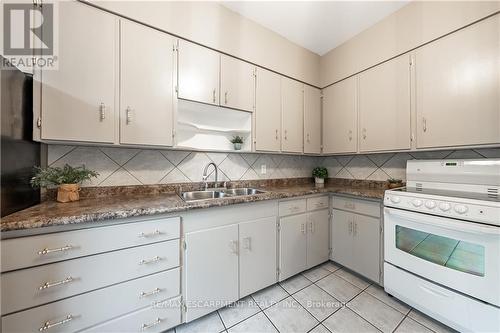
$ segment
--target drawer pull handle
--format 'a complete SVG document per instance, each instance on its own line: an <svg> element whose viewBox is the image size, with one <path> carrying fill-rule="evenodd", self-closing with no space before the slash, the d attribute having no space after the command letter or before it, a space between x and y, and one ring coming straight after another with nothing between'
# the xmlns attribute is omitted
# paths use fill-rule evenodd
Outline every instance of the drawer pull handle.
<svg viewBox="0 0 500 333"><path fill-rule="evenodd" d="M69 276L62 280L54 282L46 282L41 286L37 289L41 290L39 291L44 290L53 287L66 284L71 282L74 281L74 278L70 276Z"/></svg>
<svg viewBox="0 0 500 333"><path fill-rule="evenodd" d="M41 332L49 329L53 327L68 323L69 322L74 318L72 315L67 315L66 318L63 319L57 322L52 323L49 321L45 322L43 326L39 328L40 333Z"/></svg>
<svg viewBox="0 0 500 333"><path fill-rule="evenodd" d="M140 298L142 298L154 295L161 292L162 290L159 288L155 288L155 289L149 292L141 292L140 294Z"/></svg>
<svg viewBox="0 0 500 333"><path fill-rule="evenodd" d="M147 324L142 324L141 329L142 331L143 329L143 331L153 327L161 323L162 321L162 319L161 318L157 318L153 323Z"/></svg>
<svg viewBox="0 0 500 333"><path fill-rule="evenodd" d="M53 249L46 248L42 250L38 251L38 255L44 255L55 252L62 252L67 251L73 248L73 246L69 245L67 245L62 247Z"/></svg>
<svg viewBox="0 0 500 333"><path fill-rule="evenodd" d="M160 230L156 230L150 233L145 233L142 232L137 236L145 238L152 237L162 234L162 232Z"/></svg>
<svg viewBox="0 0 500 333"><path fill-rule="evenodd" d="M154 263L159 261L163 259L162 258L158 256L156 256L151 259L147 260L144 259L139 262L139 265L148 264Z"/></svg>

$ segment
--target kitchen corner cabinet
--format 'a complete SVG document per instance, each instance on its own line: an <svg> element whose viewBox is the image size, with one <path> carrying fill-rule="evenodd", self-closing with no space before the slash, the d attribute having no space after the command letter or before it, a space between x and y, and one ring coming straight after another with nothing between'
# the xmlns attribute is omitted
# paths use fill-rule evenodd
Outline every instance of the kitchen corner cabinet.
<svg viewBox="0 0 500 333"><path fill-rule="evenodd" d="M323 153L356 153L357 149L357 128L356 93L357 77L351 77L326 88L323 91Z"/></svg>
<svg viewBox="0 0 500 333"><path fill-rule="evenodd" d="M308 229L307 240L307 268L311 268L324 262L329 259L329 213L327 208L322 210L315 211L307 214L307 225Z"/></svg>
<svg viewBox="0 0 500 333"><path fill-rule="evenodd" d="M115 137L115 122L117 87L119 21L117 17L87 5L75 1L59 3L59 43L58 70L44 70L42 74L41 103L41 140L66 140L84 142L114 143Z"/></svg>
<svg viewBox="0 0 500 333"><path fill-rule="evenodd" d="M364 72L359 75L359 152L366 152L411 149L411 137L410 110L411 101L410 94L410 55L406 54L377 66Z"/></svg>
<svg viewBox="0 0 500 333"><path fill-rule="evenodd" d="M174 78L174 54L173 47L176 40L171 36L130 21L122 20L121 24L120 99L120 143L127 144L157 145L172 146L173 116Z"/></svg>
<svg viewBox="0 0 500 333"><path fill-rule="evenodd" d="M335 196L333 199L333 208L331 231L331 239L332 257L331 259L356 272L376 282L380 283L381 268L380 255L380 242L381 232L380 209L380 203L376 202Z"/></svg>
<svg viewBox="0 0 500 333"><path fill-rule="evenodd" d="M500 13L489 18L435 41L416 50L416 104L417 148L424 148L487 144L495 144L500 143Z"/></svg>
<svg viewBox="0 0 500 333"><path fill-rule="evenodd" d="M178 97L189 100L215 105L219 105L219 86L220 64L220 54L212 50L183 40L179 40L178 53Z"/></svg>
<svg viewBox="0 0 500 333"><path fill-rule="evenodd" d="M253 112L255 105L255 66L240 60L225 55L221 55L220 82L220 105L226 107Z"/></svg>
<svg viewBox="0 0 500 333"><path fill-rule="evenodd" d="M320 154L321 152L321 91L318 89L304 84L304 136L303 140L304 144L304 153L309 154Z"/></svg>
<svg viewBox="0 0 500 333"><path fill-rule="evenodd" d="M280 247L279 251L280 255L280 265L279 280L282 281L300 272L304 271L307 267L307 218L306 214L302 214L293 216L283 217L280 220Z"/></svg>
<svg viewBox="0 0 500 333"><path fill-rule="evenodd" d="M257 151L272 151L279 152L281 147L281 78L278 74L259 68L256 71L256 99L255 122L255 146Z"/></svg>
<svg viewBox="0 0 500 333"><path fill-rule="evenodd" d="M294 152L299 153L303 151L303 133L304 111L304 84L297 81L283 77L281 78L282 118L282 151L287 152Z"/></svg>

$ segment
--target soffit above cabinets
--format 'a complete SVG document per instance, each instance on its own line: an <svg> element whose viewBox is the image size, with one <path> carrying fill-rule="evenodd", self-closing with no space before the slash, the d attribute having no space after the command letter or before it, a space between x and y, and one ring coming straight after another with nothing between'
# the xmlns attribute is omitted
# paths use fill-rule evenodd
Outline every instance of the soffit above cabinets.
<svg viewBox="0 0 500 333"><path fill-rule="evenodd" d="M279 34L291 41L320 55L324 54L396 11L410 2L409 0L399 1L221 1L222 5L237 13L254 21Z"/></svg>

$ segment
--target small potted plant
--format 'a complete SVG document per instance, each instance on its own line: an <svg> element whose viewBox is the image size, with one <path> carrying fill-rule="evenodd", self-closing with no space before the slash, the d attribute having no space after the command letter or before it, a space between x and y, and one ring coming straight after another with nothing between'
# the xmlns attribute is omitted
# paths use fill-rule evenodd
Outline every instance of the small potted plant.
<svg viewBox="0 0 500 333"><path fill-rule="evenodd" d="M318 184L324 184L324 179L328 177L328 172L326 168L324 167L317 167L313 169L312 174L312 175L315 179L315 183Z"/></svg>
<svg viewBox="0 0 500 333"><path fill-rule="evenodd" d="M241 136L235 135L230 141L232 143L233 143L235 151L236 150L241 150L243 142L243 138Z"/></svg>
<svg viewBox="0 0 500 333"><path fill-rule="evenodd" d="M62 167L48 167L44 169L36 166L36 174L31 180L31 185L35 188L53 186L58 186L57 197L57 202L65 202L78 201L79 199L80 184L85 180L89 180L93 177L97 177L98 173L94 171L86 169L85 166L77 167L73 167L67 164Z"/></svg>
<svg viewBox="0 0 500 333"><path fill-rule="evenodd" d="M393 189L395 188L402 187L403 185L403 183L401 179L390 178L387 180L389 189Z"/></svg>

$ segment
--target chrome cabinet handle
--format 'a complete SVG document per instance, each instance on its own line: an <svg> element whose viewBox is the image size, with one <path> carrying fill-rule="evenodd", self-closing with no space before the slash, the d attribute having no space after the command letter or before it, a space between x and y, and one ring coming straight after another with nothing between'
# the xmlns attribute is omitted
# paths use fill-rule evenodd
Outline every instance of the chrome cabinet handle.
<svg viewBox="0 0 500 333"><path fill-rule="evenodd" d="M143 232L139 233L138 237L145 238L153 237L159 235L163 234L162 233L160 230L156 230L150 233L145 233Z"/></svg>
<svg viewBox="0 0 500 333"><path fill-rule="evenodd" d="M212 97L214 97L212 99L214 104L216 101L216 89L213 89L212 93Z"/></svg>
<svg viewBox="0 0 500 333"><path fill-rule="evenodd" d="M127 105L126 112L126 124L130 124L132 121L132 111L130 107L128 106Z"/></svg>
<svg viewBox="0 0 500 333"><path fill-rule="evenodd" d="M41 286L37 289L41 290L39 291L44 290L53 287L66 284L71 282L74 281L74 278L70 276L69 276L64 279L59 281L53 282L46 282Z"/></svg>
<svg viewBox="0 0 500 333"><path fill-rule="evenodd" d="M366 128L363 128L362 133L363 139L366 139L367 135L366 132L367 132Z"/></svg>
<svg viewBox="0 0 500 333"><path fill-rule="evenodd" d="M314 233L314 224L312 220L310 223L309 221L309 231L310 233Z"/></svg>
<svg viewBox="0 0 500 333"><path fill-rule="evenodd" d="M228 100L228 93L226 90L225 95L225 103L227 106Z"/></svg>
<svg viewBox="0 0 500 333"><path fill-rule="evenodd" d="M153 323L147 324L142 324L141 329L143 331L153 327L161 323L162 321L162 319L161 318L157 318Z"/></svg>
<svg viewBox="0 0 500 333"><path fill-rule="evenodd" d="M275 137L277 141L278 139L278 129L276 129L275 132Z"/></svg>
<svg viewBox="0 0 500 333"><path fill-rule="evenodd" d="M301 233L305 234L306 232L306 228L305 223L302 223L301 226Z"/></svg>
<svg viewBox="0 0 500 333"><path fill-rule="evenodd" d="M238 255L238 241L234 240L232 240L229 242L229 246L232 254Z"/></svg>
<svg viewBox="0 0 500 333"><path fill-rule="evenodd" d="M57 322L52 323L49 321L45 322L43 326L39 328L40 333L41 332L49 329L53 327L57 326L70 322L74 317L70 314L71 315L67 315L66 318L63 319Z"/></svg>
<svg viewBox="0 0 500 333"><path fill-rule="evenodd" d="M106 107L104 103L100 103L99 112L100 110L100 121L101 121L105 120L106 116Z"/></svg>
<svg viewBox="0 0 500 333"><path fill-rule="evenodd" d="M251 237L247 237L243 238L243 248L249 251L251 251Z"/></svg>
<svg viewBox="0 0 500 333"><path fill-rule="evenodd" d="M42 250L38 251L38 255L45 255L51 253L58 252L62 252L67 251L73 249L73 246L71 245L67 245L59 248L56 248L52 249L46 248Z"/></svg>
<svg viewBox="0 0 500 333"><path fill-rule="evenodd" d="M146 260L144 259L139 262L139 265L155 263L162 260L162 258L158 256L156 256L151 259Z"/></svg>
<svg viewBox="0 0 500 333"><path fill-rule="evenodd" d="M426 132L427 130L427 125L426 118L424 117L422 117L422 122L423 132Z"/></svg>
<svg viewBox="0 0 500 333"><path fill-rule="evenodd" d="M159 288L155 288L155 289L149 292L141 292L139 298L142 298L154 295L159 293L163 290Z"/></svg>
<svg viewBox="0 0 500 333"><path fill-rule="evenodd" d="M349 141L352 141L352 130L349 130L349 136L348 134Z"/></svg>

